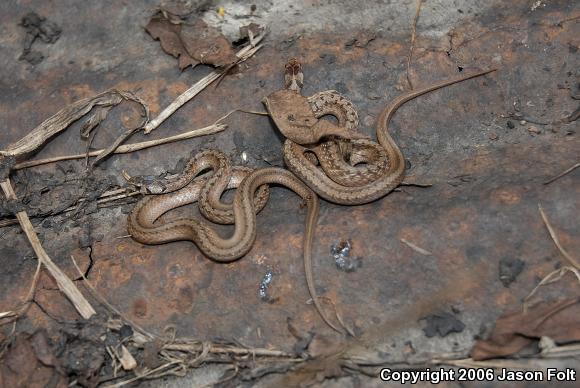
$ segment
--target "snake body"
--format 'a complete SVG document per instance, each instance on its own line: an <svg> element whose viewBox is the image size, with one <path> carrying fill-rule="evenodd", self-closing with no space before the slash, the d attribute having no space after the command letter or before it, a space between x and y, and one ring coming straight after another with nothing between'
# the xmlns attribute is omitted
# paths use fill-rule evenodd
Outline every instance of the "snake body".
<svg viewBox="0 0 580 388"><path fill-rule="evenodd" d="M278 126L283 125L282 133L287 137L283 149L285 163L289 169L319 195L331 202L347 205L356 205L371 202L388 194L403 181L405 169L405 162L402 152L389 134L388 126L397 109L406 102L431 91L495 71L491 69L462 76L434 84L402 95L395 99L382 110L377 120L376 133L378 144L370 140L351 138L347 135L337 141L337 138L323 139L321 143L314 146L300 141L305 138L302 128L289 125L282 120L275 121ZM286 89L299 95L303 82L302 69L297 60L291 59L286 65ZM274 93L264 99L264 103L272 116L283 117L293 114L293 107L283 107L285 111L271 111L281 108L276 102L277 95ZM352 150L358 148L357 155L367 164L361 169L356 170L356 160L345 165L345 148L352 154ZM314 153L321 168L316 165L309 153ZM356 177L356 184L348 180L349 174ZM300 78L300 83L291 83L292 77ZM334 113L330 110L326 112L318 112L317 116ZM351 144L347 147L341 146L340 142ZM349 107L337 108L333 110L349 109ZM335 115L340 121L342 115ZM317 99L316 94L310 99ZM294 138L294 132L299 134ZM346 175L347 182L343 181Z"/></svg>
<svg viewBox="0 0 580 388"><path fill-rule="evenodd" d="M305 271L308 289L316 308L324 321L336 331L343 332L326 317L316 293L312 272L312 244L319 207L317 194L332 202L349 205L368 203L386 195L403 180L405 161L401 151L388 132L388 125L395 112L403 103L430 91L488 73L494 70L479 72L436 84L402 95L384 108L378 118L376 132L378 144L357 132L358 116L351 102L335 91L320 92L309 98L300 95L303 79L300 63L292 59L286 67L286 88L267 97L265 103L273 119L287 139L284 144L284 159L290 171L275 167L253 170L241 167L231 167L227 157L219 151L209 150L201 152L190 159L182 173L171 182L155 182L147 186L147 191L158 195L148 195L138 203L128 217L127 229L135 240L147 244L159 244L180 240L192 240L205 255L219 262L228 262L240 258L249 251L256 237L256 215L265 205L268 199L268 185L275 184L286 187L302 197L308 207L303 249ZM190 218L182 218L165 222L157 220L169 210L197 201L204 217L216 223L234 224L234 232L230 238L221 238L206 221ZM222 191L237 187L233 203L229 204L221 202ZM321 118L325 115L333 115L338 119L338 126ZM213 172L209 175L200 175L209 170Z"/></svg>
<svg viewBox="0 0 580 388"><path fill-rule="evenodd" d="M273 167L254 170L241 167L231 167L228 159L222 152L215 150L207 150L199 153L189 160L184 171L175 181L163 185L166 194L147 196L137 204L129 215L127 226L129 234L137 241L147 244L159 244L181 240L193 241L204 254L219 262L230 262L243 256L251 249L256 237L256 215L266 204L268 197L267 185L274 184L284 186L298 194L304 201L307 207L306 224L303 251L305 271L308 289L316 308L324 321L335 330L340 331L325 315L316 292L312 271L312 246L314 231L319 209L319 202L316 194L288 170ZM207 218L215 222L234 224L234 232L231 237L224 239L217 234L207 222L193 218L182 218L166 222L156 222L165 212L197 201ZM232 205L220 202L223 190L237 188ZM199 174L210 169L214 173L209 177L199 177Z"/></svg>

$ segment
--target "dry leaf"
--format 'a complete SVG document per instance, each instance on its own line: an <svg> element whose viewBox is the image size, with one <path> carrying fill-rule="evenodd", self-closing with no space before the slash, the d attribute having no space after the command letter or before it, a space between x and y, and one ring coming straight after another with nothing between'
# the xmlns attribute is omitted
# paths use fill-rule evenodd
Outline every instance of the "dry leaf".
<svg viewBox="0 0 580 388"><path fill-rule="evenodd" d="M530 344L544 336L550 337L557 342L563 343L580 340L580 298L564 300L550 304L544 303L537 305L525 312L521 311L504 315L497 320L495 327L488 340L481 340L476 343L471 351L471 357L475 360L482 360L513 355L517 353Z"/></svg>
<svg viewBox="0 0 580 388"><path fill-rule="evenodd" d="M163 50L167 53L179 59L179 66L182 70L191 65L193 67L200 63L213 65L219 67L230 65L238 60L229 41L216 29L207 25L203 20L199 19L190 24L181 19L172 16L168 17L167 13L161 11L154 15L145 28L146 30L154 39L159 40Z"/></svg>
<svg viewBox="0 0 580 388"><path fill-rule="evenodd" d="M181 25L172 23L169 19L165 18L163 13L160 12L153 16L145 28L148 33L155 39L160 41L161 46L164 51L178 59L179 63L179 68L182 70L189 66L195 67L199 62L190 56L183 45L180 37Z"/></svg>
<svg viewBox="0 0 580 388"><path fill-rule="evenodd" d="M186 24L181 25L181 40L188 54L200 62L206 64L211 64L220 67L229 65L236 62L237 59L229 41L216 29L209 26L201 19L197 19L192 25Z"/></svg>

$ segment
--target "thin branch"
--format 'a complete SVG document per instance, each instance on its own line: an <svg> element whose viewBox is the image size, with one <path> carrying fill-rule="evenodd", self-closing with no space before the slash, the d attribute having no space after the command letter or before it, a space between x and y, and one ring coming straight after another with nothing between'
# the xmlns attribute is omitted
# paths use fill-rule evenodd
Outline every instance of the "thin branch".
<svg viewBox="0 0 580 388"><path fill-rule="evenodd" d="M34 250L38 259L42 262L54 278L61 290L73 304L77 310L84 319L88 319L96 313L88 301L84 297L75 285L53 261L48 255L42 246L40 241L26 212L21 210L16 216L19 222ZM4 181L0 182L0 185L7 199L14 200L18 199L11 185L9 178Z"/></svg>
<svg viewBox="0 0 580 388"><path fill-rule="evenodd" d="M547 185L564 176L569 173L573 171L577 168L580 167L580 162L579 162L564 171L556 176L548 180L543 183L545 185Z"/></svg>
<svg viewBox="0 0 580 388"><path fill-rule="evenodd" d="M403 238L402 238L399 240L413 250L423 255L428 256L432 255L432 253L430 251L426 250L407 240Z"/></svg>
<svg viewBox="0 0 580 388"><path fill-rule="evenodd" d="M249 348L229 346L225 346L210 344L209 347L209 353L242 355L249 355L258 356L292 358L296 356L293 354L281 351L261 348ZM203 350L203 343L173 343L168 343L163 345L163 350L168 350L184 352L198 352ZM303 358L298 360L303 361Z"/></svg>
<svg viewBox="0 0 580 388"><path fill-rule="evenodd" d="M554 283L562 279L564 275L568 272L572 272L576 277L580 284L580 272L578 269L568 266L566 266L553 271L543 278L530 293L526 297L523 302L523 310L527 311L529 304L529 300L535 295L539 288L545 285Z"/></svg>
<svg viewBox="0 0 580 388"><path fill-rule="evenodd" d="M227 125L219 123L222 119L220 119L211 125L203 128L196 129L176 135L160 139L146 141L138 143L122 145L115 149L114 154L120 154L129 153L148 148L177 141L216 133L222 131L227 128ZM87 156L86 152L81 154L75 154L36 160L28 161L16 164L12 169L16 170L65 160L80 159L84 158ZM88 152L88 156L97 156L104 152L104 149Z"/></svg>
<svg viewBox="0 0 580 388"><path fill-rule="evenodd" d="M410 79L410 75L409 74L410 70L410 66L412 58L416 36L416 30L422 4L423 0L418 0L416 11L413 22L411 39L409 52L407 60L407 64L406 75L407 81L411 90L413 89L413 85Z"/></svg>
<svg viewBox="0 0 580 388"><path fill-rule="evenodd" d="M580 270L580 265L564 248L561 244L557 236L546 215L541 205L542 204L538 204L539 211L545 225L552 239L560 252L569 263L576 269Z"/></svg>

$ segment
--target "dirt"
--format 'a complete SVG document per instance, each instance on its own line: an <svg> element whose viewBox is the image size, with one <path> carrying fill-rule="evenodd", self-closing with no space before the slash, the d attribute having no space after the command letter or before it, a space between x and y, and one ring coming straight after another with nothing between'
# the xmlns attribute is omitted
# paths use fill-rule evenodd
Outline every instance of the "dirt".
<svg viewBox="0 0 580 388"><path fill-rule="evenodd" d="M318 294L333 300L342 319L359 337L342 341L332 336L308 302L301 253L304 216L298 197L277 188L259 218L258 239L247 257L225 266L206 259L192 243L180 242L151 248L127 239L125 217L137 197L98 207L95 200L102 192L126 185L121 171L150 176L179 171L188 156L210 146L225 151L235 163L258 167L282 164L280 135L267 117L236 113L227 120L229 128L222 133L108 158L87 175L85 161L70 161L19 171L10 175L21 202L0 201L0 220L11 220L15 211L27 210L47 252L71 279L80 279L69 258L72 252L96 290L131 319L155 333L174 326L177 335L205 340L226 339L254 347L276 348L299 354L345 347L347 354L395 361L420 359L426 353L468 352L477 337L505 311L513 311L543 277L564 263L537 211L541 202L568 252L580 252L578 169L547 185L542 184L577 162L579 72L577 3L564 1L542 2L533 11L529 1L425 1L417 27L417 38L409 75L416 87L477 69L499 67L496 73L435 92L403 105L394 118L390 129L408 161L407 181L433 184L428 188L406 186L379 201L363 206L345 207L323 202L315 237L314 266ZM406 67L415 2L219 2L202 2L195 14L232 41L239 40L239 27L253 22L271 26L265 47L216 88L210 87L175 113L149 137L137 132L130 141L149 140L208 125L234 108L263 111L262 98L282 87L283 65L289 57L301 58L305 72L305 95L333 88L348 96L358 108L363 133L374 136L374 120L386 103L407 90ZM110 1L87 4L63 0L51 3L6 1L0 4L0 114L5 130L0 138L0 149L15 141L68 104L111 88L132 90L150 105L152 117L213 68L201 65L183 71L143 29L157 8L157 1L121 3ZM112 376L111 363L102 345L117 346L127 334L107 328L103 322L111 315L99 308L100 324L83 323L46 271L42 271L34 302L11 336L12 325L1 326L0 338L6 346L4 356L29 360L8 372L32 386L31 367L56 384L76 379L89 385ZM17 225L0 227L0 312L11 310L26 296L36 267L34 252ZM19 23L31 10L59 26L60 36L46 46L35 41L31 49L42 51L42 62L19 61L27 31ZM113 108L92 143L96 149L108 145L140 114L122 106ZM32 157L41 158L85 151L87 142L78 136L83 124L78 121ZM153 381L150 386L188 386L215 382L230 373L221 365L191 371L186 380ZM259 378L259 383L234 380L232 384L280 385L278 372L291 379L288 364L277 370L243 364L246 378ZM151 345L144 350L131 348L139 362L154 368L159 345ZM319 367L330 376L342 376L344 370L335 360L305 363L314 370ZM571 281L548 288L540 298L556 301L576 285ZM325 385L377 384L377 380L359 375L339 377ZM401 238L432 253L426 256L402 243ZM316 378L316 371L304 372L304 384ZM44 343L41 356L35 346L40 337ZM188 207L181 213L188 217L196 212ZM345 259L343 267L337 267L337 257ZM454 305L460 313L446 313ZM425 336L425 324L434 337Z"/></svg>

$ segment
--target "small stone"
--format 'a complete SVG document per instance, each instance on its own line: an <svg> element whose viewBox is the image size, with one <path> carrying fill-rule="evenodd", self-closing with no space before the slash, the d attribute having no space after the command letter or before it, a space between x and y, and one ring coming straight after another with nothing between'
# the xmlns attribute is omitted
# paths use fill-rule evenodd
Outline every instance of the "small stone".
<svg viewBox="0 0 580 388"><path fill-rule="evenodd" d="M519 123L521 124L519 125L525 125L526 123L526 121L525 120L521 120Z"/></svg>
<svg viewBox="0 0 580 388"><path fill-rule="evenodd" d="M510 120L508 120L506 124L507 128L512 129L515 127L514 123Z"/></svg>
<svg viewBox="0 0 580 388"><path fill-rule="evenodd" d="M490 140L496 140L500 137L495 132L491 132L488 136Z"/></svg>
<svg viewBox="0 0 580 388"><path fill-rule="evenodd" d="M536 134L540 134L541 132L541 131L538 127L534 126L531 126L527 128L530 133Z"/></svg>
<svg viewBox="0 0 580 388"><path fill-rule="evenodd" d="M119 333L122 339L124 339L130 337L134 332L131 326L125 324L120 328Z"/></svg>

